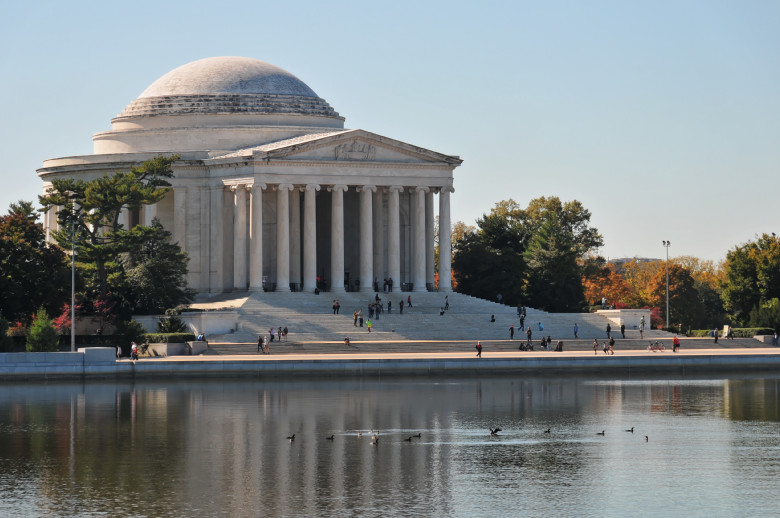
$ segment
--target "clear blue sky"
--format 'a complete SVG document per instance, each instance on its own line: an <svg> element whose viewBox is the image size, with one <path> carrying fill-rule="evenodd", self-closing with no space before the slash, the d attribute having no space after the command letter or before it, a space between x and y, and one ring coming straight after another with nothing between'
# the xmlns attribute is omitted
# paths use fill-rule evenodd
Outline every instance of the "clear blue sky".
<svg viewBox="0 0 780 518"><path fill-rule="evenodd" d="M110 120L157 78L176 67L207 56L236 55L268 61L297 75L346 118L346 124L465 159L456 171L452 218L471 224L498 201L511 197L523 205L542 194L580 200L592 213L592 223L604 236L603 256L612 257L663 257L662 239L672 241L671 254L722 260L727 250L763 232L780 232L780 29L780 1L644 1L370 2L154 1L57 1L5 2L0 9L0 140L3 144L1 213L16 199L37 200L41 185L35 173L45 159L92 153L92 134L110 129Z"/></svg>

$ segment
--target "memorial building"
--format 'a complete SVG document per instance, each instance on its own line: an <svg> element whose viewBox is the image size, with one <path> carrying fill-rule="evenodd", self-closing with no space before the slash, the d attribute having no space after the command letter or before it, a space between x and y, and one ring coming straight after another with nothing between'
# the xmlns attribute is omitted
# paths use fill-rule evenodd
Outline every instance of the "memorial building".
<svg viewBox="0 0 780 518"><path fill-rule="evenodd" d="M182 156L173 165L172 187L163 200L134 212L124 210L121 222L126 226L160 220L190 257L188 284L201 294L214 294L245 290L312 291L316 288L333 292L383 290L386 279L392 279L393 290L427 291L434 287L434 213L438 210L442 243L450 243L450 197L453 190L453 171L462 161L456 156L442 154L360 129L344 129L344 118L295 75L266 62L240 57L213 57L186 64L160 77L111 121L111 129L93 136L94 154L48 159L38 171L45 193L54 178L77 177L87 180L133 166L161 154ZM439 291L451 291L450 274L451 253L448 245L440 249ZM58 226L54 209L43 218L47 231Z"/></svg>

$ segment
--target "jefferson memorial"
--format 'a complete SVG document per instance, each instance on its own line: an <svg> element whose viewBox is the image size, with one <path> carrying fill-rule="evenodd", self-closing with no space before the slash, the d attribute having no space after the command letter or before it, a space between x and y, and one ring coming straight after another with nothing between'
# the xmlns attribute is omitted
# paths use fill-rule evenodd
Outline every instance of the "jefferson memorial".
<svg viewBox="0 0 780 518"><path fill-rule="evenodd" d="M434 288L434 195L438 195L440 241L450 243L450 196L453 191L453 171L463 160L363 130L344 128L344 118L297 77L269 63L242 57L213 57L186 64L160 77L111 121L111 129L93 136L94 154L48 159L38 171L45 193L54 178L77 177L87 180L135 165L161 154L182 156L173 166L172 188L160 203L122 214L123 225L149 224L156 216L190 257L188 283L201 294L264 290L289 291L324 289L334 292L383 290L386 279L392 279L393 290L427 291ZM450 292L451 252L448 245L440 249L439 291ZM58 226L53 209L43 218L47 231Z"/></svg>

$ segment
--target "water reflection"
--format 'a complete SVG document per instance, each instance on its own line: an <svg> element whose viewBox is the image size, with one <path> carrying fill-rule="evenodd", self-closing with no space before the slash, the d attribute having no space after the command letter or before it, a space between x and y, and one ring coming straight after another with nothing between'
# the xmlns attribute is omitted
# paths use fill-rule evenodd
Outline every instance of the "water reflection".
<svg viewBox="0 0 780 518"><path fill-rule="evenodd" d="M700 514L715 502L724 509L772 510L772 481L778 474L778 379L685 380L491 379L428 380L416 379L271 382L250 381L190 383L4 385L0 394L0 512L4 515L132 515L145 516L218 515L331 516L374 514L463 516L486 513L503 514L656 515L661 512ZM662 484L665 493L646 492L644 481ZM379 444L371 444L370 430L379 430ZM490 437L489 427L502 427L500 436Z"/></svg>

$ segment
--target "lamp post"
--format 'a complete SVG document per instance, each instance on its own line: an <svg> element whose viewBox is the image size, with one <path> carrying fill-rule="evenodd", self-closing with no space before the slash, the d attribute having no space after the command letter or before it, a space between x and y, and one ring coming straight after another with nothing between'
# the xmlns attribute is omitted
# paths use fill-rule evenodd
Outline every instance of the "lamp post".
<svg viewBox="0 0 780 518"><path fill-rule="evenodd" d="M670 326L670 321L669 298L669 271L668 267L669 259L669 251L670 241L663 240L662 243L666 250L666 320L667 328L671 327Z"/></svg>
<svg viewBox="0 0 780 518"><path fill-rule="evenodd" d="M72 230L71 241L72 245L71 262L72 269L71 276L71 327L70 348L71 352L76 352L75 343L75 268L75 239L76 227L75 206L74 202L72 213Z"/></svg>

